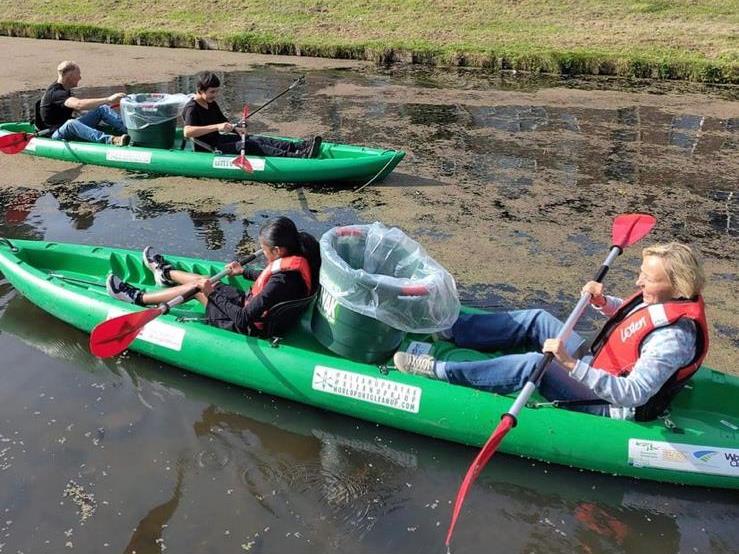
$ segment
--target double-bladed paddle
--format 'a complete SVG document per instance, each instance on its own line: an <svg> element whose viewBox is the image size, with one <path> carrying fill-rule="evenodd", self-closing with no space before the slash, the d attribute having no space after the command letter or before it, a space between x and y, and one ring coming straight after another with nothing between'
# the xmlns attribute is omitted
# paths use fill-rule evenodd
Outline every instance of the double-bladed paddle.
<svg viewBox="0 0 739 554"><path fill-rule="evenodd" d="M144 326L161 315L166 314L171 308L187 301L197 294L199 288L193 287L189 291L155 307L141 311L122 315L105 321L99 324L92 330L89 344L91 353L98 357L105 358L120 354L133 342ZM263 252L259 250L239 261L240 265L245 265L257 258ZM225 269L208 279L213 285L228 274L229 270Z"/></svg>
<svg viewBox="0 0 739 554"><path fill-rule="evenodd" d="M454 529L467 493L485 465L493 455L508 431L516 425L518 414L535 390L547 367L554 357L553 353L547 353L522 389L508 412L502 415L500 423L480 451L468 469L457 494L445 542L448 549ZM655 217L647 214L621 214L615 218L612 227L612 247L608 255L596 274L593 280L600 283L607 273L613 260L627 247L639 241L649 233L656 223ZM564 340L569 336L590 300L591 294L583 294L556 338Z"/></svg>
<svg viewBox="0 0 739 554"><path fill-rule="evenodd" d="M34 137L38 136L38 133L17 132L15 133L11 133L0 136L0 151L6 154L13 155L22 152ZM119 104L118 103L111 105L111 108L118 108Z"/></svg>
<svg viewBox="0 0 739 554"><path fill-rule="evenodd" d="M232 164L240 168L249 173L253 172L253 168L245 156L246 130L246 120L248 119L291 90L300 84L304 83L305 79L304 74L294 81L291 85L274 97L252 112L249 113L247 104L244 105L242 119L237 125L243 127L242 146L240 156L233 160Z"/></svg>

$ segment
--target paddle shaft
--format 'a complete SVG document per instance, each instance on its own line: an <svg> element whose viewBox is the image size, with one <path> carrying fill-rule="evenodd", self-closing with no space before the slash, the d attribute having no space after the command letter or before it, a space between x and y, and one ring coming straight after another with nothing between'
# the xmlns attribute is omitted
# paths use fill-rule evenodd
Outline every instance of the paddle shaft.
<svg viewBox="0 0 739 554"><path fill-rule="evenodd" d="M243 122L250 118L263 109L281 97L301 83L305 81L305 76L302 76L297 79L288 87L280 93L271 99L266 102L261 106L247 115L247 116L242 119Z"/></svg>
<svg viewBox="0 0 739 554"><path fill-rule="evenodd" d="M532 374L507 413L516 420L518 414L522 408L526 404L536 388L541 378L554 357L553 353L546 353L543 359L536 369ZM556 338L563 341L568 339L577 322L586 308L591 298L591 294L587 293L582 295L576 306L570 314ZM597 272L593 280L600 283L607 274L611 264L616 257L621 254L623 250L620 246L613 246L605 260Z"/></svg>
<svg viewBox="0 0 739 554"><path fill-rule="evenodd" d="M193 287L189 291L174 298L165 303L159 304L156 308L163 314L167 313L171 308L183 303L195 296L199 291L198 287ZM228 274L228 268L224 268L224 269L211 277L207 280L212 284L215 284ZM245 265L257 258L262 253L261 249L239 261L240 265Z"/></svg>

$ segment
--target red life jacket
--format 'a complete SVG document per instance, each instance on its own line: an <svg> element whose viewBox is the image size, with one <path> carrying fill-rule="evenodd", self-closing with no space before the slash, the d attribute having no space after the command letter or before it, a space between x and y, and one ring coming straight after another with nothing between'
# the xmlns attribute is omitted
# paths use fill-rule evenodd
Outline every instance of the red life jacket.
<svg viewBox="0 0 739 554"><path fill-rule="evenodd" d="M312 280L310 266L307 260L301 256L287 256L275 260L269 264L262 271L252 286L249 294L245 300L245 305L253 298L262 292L270 279L276 273L294 271L299 272L306 286L309 295L312 291ZM261 331L264 327L264 321L269 313L267 309L261 316L261 321L256 321L252 324Z"/></svg>
<svg viewBox="0 0 739 554"><path fill-rule="evenodd" d="M643 405L636 409L636 420L652 419L660 415L688 379L698 370L708 351L709 341L703 298L699 296L691 300L675 300L660 304L645 305L631 312L637 306L643 302L642 293L638 292L626 300L620 308L611 317L593 342L592 350L594 357L590 365L618 376L626 376L631 372L640 355L642 345L647 336L656 329L676 323L681 318L691 319L695 323L697 330L695 355L689 364L678 369L667 381L658 392Z"/></svg>

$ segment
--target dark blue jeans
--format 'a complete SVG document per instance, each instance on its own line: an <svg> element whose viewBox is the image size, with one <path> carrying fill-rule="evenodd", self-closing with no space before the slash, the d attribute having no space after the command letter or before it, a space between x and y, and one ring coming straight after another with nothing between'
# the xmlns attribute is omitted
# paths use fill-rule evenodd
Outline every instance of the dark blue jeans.
<svg viewBox="0 0 739 554"><path fill-rule="evenodd" d="M449 382L501 394L505 394L521 390L543 357L541 349L546 339L556 337L563 325L561 321L544 310L535 309L485 314L462 314L452 328L453 341L460 347L489 352L525 351L520 354L510 354L487 360L464 362L437 362L437 374L444 376ZM598 399L594 392L585 385L571 378L567 370L553 360L544 374L539 389L543 396L549 400L585 400ZM567 351L574 356L584 343L583 339L573 331L566 344ZM571 409L599 415L608 415L608 405L573 406Z"/></svg>

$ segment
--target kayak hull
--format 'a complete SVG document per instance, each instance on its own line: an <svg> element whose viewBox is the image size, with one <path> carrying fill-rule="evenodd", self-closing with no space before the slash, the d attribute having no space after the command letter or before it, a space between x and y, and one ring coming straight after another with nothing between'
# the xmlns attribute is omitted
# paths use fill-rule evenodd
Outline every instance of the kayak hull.
<svg viewBox="0 0 739 554"><path fill-rule="evenodd" d="M248 172L232 164L238 155L221 155L178 148L166 149L131 146L119 147L107 144L54 140L42 137L33 137L23 152L30 155L75 163L81 163L141 172L201 178L209 178L263 182L328 183L364 183L372 179L377 182L389 175L406 154L402 151L323 142L318 159L247 156L254 171ZM12 133L33 133L34 129L29 123L0 123L0 137ZM183 145L180 129L174 144Z"/></svg>
<svg viewBox="0 0 739 554"><path fill-rule="evenodd" d="M476 446L484 444L503 413L508 410L514 397L493 394L398 372L392 368L349 361L325 349L310 333L310 313L275 346L270 340L244 336L209 326L201 322L177 320L201 316L203 307L192 301L155 320L131 345L131 349L164 362L206 376L328 410L436 438ZM669 419L644 422L615 420L546 406L523 408L516 427L507 435L500 448L505 453L617 475L706 487L739 488L739 409L735 400L739 387L739 378L703 367L673 403ZM106 318L142 309L108 297L103 282L110 271L149 290L155 288L152 277L144 267L137 251L37 241L11 240L11 245L0 243L0 271L21 294L52 315L88 333ZM167 255L177 267L215 275L222 267L222 263ZM463 353L450 343L432 343L429 336L409 336L400 347L407 348L411 340L426 343L439 358L459 357Z"/></svg>

